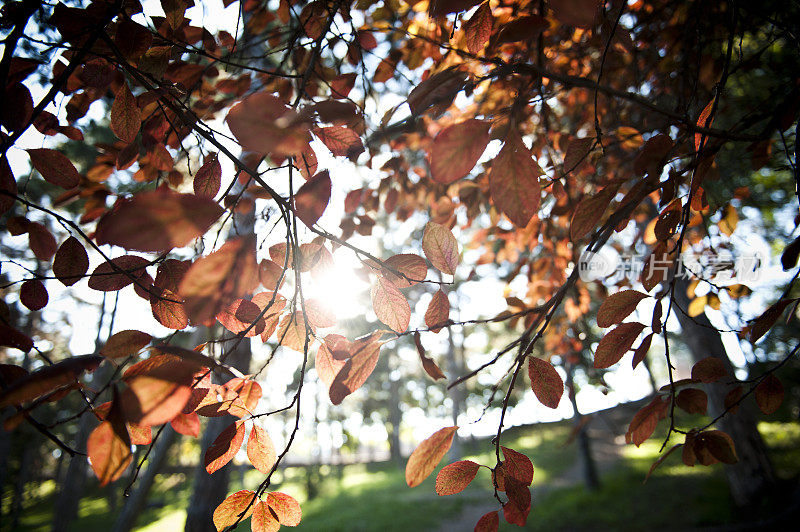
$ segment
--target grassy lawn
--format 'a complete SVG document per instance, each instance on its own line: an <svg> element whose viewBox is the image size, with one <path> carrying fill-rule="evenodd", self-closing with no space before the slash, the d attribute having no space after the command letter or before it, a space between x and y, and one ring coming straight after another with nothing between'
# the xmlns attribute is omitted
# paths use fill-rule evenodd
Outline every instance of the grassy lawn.
<svg viewBox="0 0 800 532"><path fill-rule="evenodd" d="M736 522L721 466L686 468L680 461L679 453L670 456L644 485L645 474L657 456L661 440L653 439L639 447L625 446L621 462L604 476L601 490L589 492L580 485L540 491L535 498L527 530L620 530L699 527ZM434 491L435 473L417 488L406 487L403 470L391 464L361 464L337 468L324 465L317 469L316 496L306 501L306 470L293 468L275 478L280 482L272 488L295 496L303 505L303 520L297 531L371 531L432 530L460 515L466 509L491 503L489 472L483 468L465 493L441 498ZM503 444L530 455L536 469L534 485L545 486L572 466L576 458L576 445L564 446L569 430L568 422L510 429ZM185 519L185 506L190 494L188 483L178 476L160 477L151 496L151 504L141 517L139 530L149 532L181 530ZM793 479L800 471L800 428L797 424L761 423L760 428L772 450L772 456L780 478ZM79 518L71 529L78 531L111 529L114 513L104 492L94 488L82 501ZM48 482L37 487L31 495L18 530L49 530L55 483ZM462 442L466 457L485 464L492 464L493 450L488 440ZM236 473L230 491L255 487L263 476L256 471L249 471L242 480ZM514 530L519 528L502 523L501 530ZM247 523L239 529L250 530Z"/></svg>

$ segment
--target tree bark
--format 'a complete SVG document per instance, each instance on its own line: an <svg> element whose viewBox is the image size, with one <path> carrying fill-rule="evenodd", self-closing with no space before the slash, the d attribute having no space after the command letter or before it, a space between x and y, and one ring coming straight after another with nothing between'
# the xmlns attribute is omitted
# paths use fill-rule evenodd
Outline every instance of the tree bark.
<svg viewBox="0 0 800 532"><path fill-rule="evenodd" d="M79 503L82 497L86 483L88 462L86 456L78 455L69 458L69 463L64 481L56 498L54 507L52 532L67 532L70 524L77 516ZM86 444L89 435L96 422L96 418L92 412L86 412L81 416L78 426L78 431L75 437L75 451L86 452Z"/></svg>
<svg viewBox="0 0 800 532"><path fill-rule="evenodd" d="M147 468L137 481L132 493L125 500L124 507L117 517L113 531L118 532L130 532L136 524L136 520L144 509L151 489L154 483L156 476L163 467L169 450L176 440L177 433L167 424L156 442L147 462Z"/></svg>
<svg viewBox="0 0 800 532"><path fill-rule="evenodd" d="M757 427L751 402L743 402L736 414L725 415L717 424L720 429L730 435L734 442L739 460L736 464L725 466L725 472L732 496L736 504L743 507L754 506L774 489L775 478L772 466L767 454L765 446ZM733 378L735 369L726 352L719 331L713 326L705 313L692 318L676 308L675 313L683 329L682 339L688 347L695 362L711 356L720 360ZM724 399L729 389L723 382L706 385L709 415L713 418L724 412ZM677 279L675 287L675 302L684 310L688 309L689 299L686 292L689 283L684 279Z"/></svg>
<svg viewBox="0 0 800 532"><path fill-rule="evenodd" d="M583 417L578 408L574 386L573 376L574 372L574 365L568 363L566 385L569 398L573 408L574 413L573 420L578 432L576 437L579 450L579 454L582 466L584 481L588 489L594 491L600 487L600 483L596 465L591 449L591 441L587 431L586 427L583 423Z"/></svg>

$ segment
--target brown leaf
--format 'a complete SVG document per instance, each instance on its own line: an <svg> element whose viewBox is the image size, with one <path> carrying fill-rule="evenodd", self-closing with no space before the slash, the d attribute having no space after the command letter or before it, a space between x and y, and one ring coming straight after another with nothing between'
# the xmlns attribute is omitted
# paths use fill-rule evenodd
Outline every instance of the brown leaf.
<svg viewBox="0 0 800 532"><path fill-rule="evenodd" d="M435 380L447 378L439 367L431 358L427 356L423 345L422 345L420 333L417 331L413 334L416 348L421 360L424 369L429 376Z"/></svg>
<svg viewBox="0 0 800 532"><path fill-rule="evenodd" d="M121 396L122 408L127 422L146 426L163 424L171 420L183 410L192 393L191 386L194 382L194 375L198 366L181 360L164 357L158 364L151 366L142 366L140 371L126 373L125 380L128 386Z"/></svg>
<svg viewBox="0 0 800 532"><path fill-rule="evenodd" d="M597 24L600 7L603 3L599 0L560 0L558 1L549 3L554 12L556 19L566 25L582 28L591 28Z"/></svg>
<svg viewBox="0 0 800 532"><path fill-rule="evenodd" d="M308 143L308 124L299 121L296 115L277 97L266 92L259 92L244 98L230 109L226 118L227 123L231 131L245 149L260 153L289 156L301 152Z"/></svg>
<svg viewBox="0 0 800 532"><path fill-rule="evenodd" d="M676 444L666 451L665 453L661 454L657 460L653 462L645 478L645 482L648 480L657 467L663 463L673 452L679 448L680 448L685 444Z"/></svg>
<svg viewBox="0 0 800 532"><path fill-rule="evenodd" d="M329 126L331 127L315 128L313 131L314 135L318 137L334 156L346 156L351 158L363 152L364 148L361 140L357 133L348 127L342 126Z"/></svg>
<svg viewBox="0 0 800 532"><path fill-rule="evenodd" d="M43 308L47 305L49 298L48 293L43 283L37 279L29 279L22 283L19 294L20 302L31 311L37 311Z"/></svg>
<svg viewBox="0 0 800 532"><path fill-rule="evenodd" d="M425 255L435 268L446 274L454 275L456 268L461 260L458 249L458 244L451 231L447 228L434 222L428 222L425 227L422 243L423 250Z"/></svg>
<svg viewBox="0 0 800 532"><path fill-rule="evenodd" d="M738 457L735 450L735 446L731 437L725 432L718 430L712 430L703 432L695 438L695 447L699 443L717 460L726 464L733 464L738 462Z"/></svg>
<svg viewBox="0 0 800 532"><path fill-rule="evenodd" d="M621 322L633 312L641 300L648 297L647 295L633 290L624 290L611 295L606 298L601 305L597 313L597 323L598 327L605 328L617 323Z"/></svg>
<svg viewBox="0 0 800 532"><path fill-rule="evenodd" d="M474 532L497 532L499 527L499 515L497 511L492 511L482 516L475 525Z"/></svg>
<svg viewBox="0 0 800 532"><path fill-rule="evenodd" d="M262 428L257 425L253 425L250 434L247 445L247 456L253 466L264 474L268 474L276 462L277 456L273 443L267 432Z"/></svg>
<svg viewBox="0 0 800 532"><path fill-rule="evenodd" d="M27 227L29 239L29 245L31 250L38 259L44 261L49 261L57 251L57 245L55 239L49 230L42 224L35 222L28 222Z"/></svg>
<svg viewBox="0 0 800 532"><path fill-rule="evenodd" d="M26 376L19 379L0 391L0 408L10 405L19 405L25 402L33 400L57 390L62 387L72 385L85 372L93 372L103 360L101 356L85 355L70 358L35 371Z"/></svg>
<svg viewBox="0 0 800 532"><path fill-rule="evenodd" d="M254 508L251 503L256 499L256 494L248 490L242 490L228 496L214 511L212 519L217 531L221 531L250 516Z"/></svg>
<svg viewBox="0 0 800 532"><path fill-rule="evenodd" d="M491 36L494 20L489 2L485 1L475 12L471 18L463 25L466 41L468 51L473 54L478 54L483 48Z"/></svg>
<svg viewBox="0 0 800 532"><path fill-rule="evenodd" d="M346 360L342 359L341 360L334 357L327 343L322 343L317 352L315 359L315 368L320 378L329 390L336 376L344 365L346 364Z"/></svg>
<svg viewBox="0 0 800 532"><path fill-rule="evenodd" d="M332 185L328 170L324 170L313 177L301 186L296 193L294 197L294 209L296 214L304 224L311 227L316 223L323 214L330 200Z"/></svg>
<svg viewBox="0 0 800 532"><path fill-rule="evenodd" d="M152 336L146 333L135 330L124 330L114 334L107 340L105 345L99 350L101 355L111 359L127 357L134 355L151 342Z"/></svg>
<svg viewBox="0 0 800 532"><path fill-rule="evenodd" d="M450 307L449 300L446 294L440 288L433 296L429 304L425 314L425 324L434 332L438 332L448 320Z"/></svg>
<svg viewBox="0 0 800 532"><path fill-rule="evenodd" d="M346 397L354 392L361 387L374 370L379 359L380 353L380 344L376 342L369 342L359 347L356 353L348 358L333 380L330 387L329 396L334 405L340 404Z"/></svg>
<svg viewBox="0 0 800 532"><path fill-rule="evenodd" d="M543 173L523 142L521 137L516 129L512 129L509 133L502 148L493 162L489 176L489 181L491 196L496 207L508 216L511 221L518 227L524 228L537 211L539 206L541 193L538 178Z"/></svg>
<svg viewBox="0 0 800 532"><path fill-rule="evenodd" d="M110 112L110 128L119 139L129 144L135 141L141 125L141 114L135 98L126 83L122 83L120 88L116 94Z"/></svg>
<svg viewBox="0 0 800 532"><path fill-rule="evenodd" d="M374 311L379 320L387 325L394 331L399 334L405 332L408 327L410 321L411 311L410 305L405 297L395 285L388 280L382 277L378 277L372 287L371 292L371 299Z"/></svg>
<svg viewBox="0 0 800 532"><path fill-rule="evenodd" d="M468 460L461 460L448 465L441 469L437 475L435 489L437 494L441 496L459 493L464 490L475 477L480 466L475 462Z"/></svg>
<svg viewBox="0 0 800 532"><path fill-rule="evenodd" d="M613 184L606 187L597 193L592 195L585 196L576 207L570 225L570 237L573 242L577 241L594 229L609 205L614 198L619 188L619 184Z"/></svg>
<svg viewBox="0 0 800 532"><path fill-rule="evenodd" d="M410 456L406 465L405 474L406 481L409 487L414 487L422 483L436 467L440 461L448 451L459 426L453 426L440 429L419 444Z"/></svg>
<svg viewBox="0 0 800 532"><path fill-rule="evenodd" d="M536 357L528 356L528 372L532 389L538 400L547 407L553 409L557 408L564 391L564 384L562 379L551 363Z"/></svg>
<svg viewBox="0 0 800 532"><path fill-rule="evenodd" d="M438 183L449 184L454 182L469 174L485 150L490 139L489 134L490 123L474 119L467 120L450 126L439 133L435 139L432 146L430 163L432 179Z"/></svg>
<svg viewBox="0 0 800 532"><path fill-rule="evenodd" d="M781 299L772 305L760 316L754 321L750 328L749 335L749 339L751 343L756 343L762 336L768 332L783 313L786 307L795 300L791 299Z"/></svg>
<svg viewBox="0 0 800 532"><path fill-rule="evenodd" d="M691 379L704 383L711 383L727 376L724 364L719 358L711 356L703 359L694 364L691 371Z"/></svg>
<svg viewBox="0 0 800 532"><path fill-rule="evenodd" d="M203 164L198 170L193 179L193 191L196 196L206 198L212 199L216 196L220 189L221 183L221 166L219 162L217 153L214 153L207 156Z"/></svg>
<svg viewBox="0 0 800 532"><path fill-rule="evenodd" d="M642 323L622 323L608 333L600 340L595 354L594 367L600 369L611 367L619 361L631 347L634 342L645 327Z"/></svg>
<svg viewBox="0 0 800 532"><path fill-rule="evenodd" d="M223 209L211 199L197 196L193 194L180 194L167 189L142 192L130 198L118 202L113 209L99 220L95 237L98 244L107 244L118 245L126 249L149 252L165 252L177 247L186 246L196 238L203 235L209 228L223 213Z"/></svg>
<svg viewBox="0 0 800 532"><path fill-rule="evenodd" d="M89 279L88 284L89 288L100 291L117 291L132 283L146 274L145 268L151 263L142 257L131 255L125 255L113 259L98 266L92 273Z"/></svg>
<svg viewBox="0 0 800 532"><path fill-rule="evenodd" d="M781 382L775 375L771 373L766 377L756 386L754 394L759 408L764 414L769 415L773 413L779 408L783 401L784 395L784 388Z"/></svg>
<svg viewBox="0 0 800 532"><path fill-rule="evenodd" d="M651 345L652 340L654 333L650 333L642 340L640 344L636 349L633 356L632 361L632 368L635 369L645 358L648 352Z"/></svg>
<svg viewBox="0 0 800 532"><path fill-rule="evenodd" d="M245 425L243 421L236 421L232 423L221 432L204 454L204 462L206 470L209 474L212 474L220 469L232 460L241 447L244 440L245 432Z"/></svg>
<svg viewBox="0 0 800 532"><path fill-rule="evenodd" d="M448 69L441 72L436 73L412 89L408 97L408 104L413 116L418 116L431 107L435 105L445 107L449 105L454 99L456 95L463 87L468 77L467 73L453 69Z"/></svg>
<svg viewBox="0 0 800 532"><path fill-rule="evenodd" d="M427 264L423 258L414 254L397 254L390 257L384 261L384 266L381 270L382 275L394 284L397 288L406 288L414 285L424 280L427 274Z"/></svg>
<svg viewBox="0 0 800 532"><path fill-rule="evenodd" d="M54 259L52 268L54 274L63 285L70 286L74 284L85 275L88 270L89 265L89 261L87 253L84 247L79 240L70 235L59 247Z"/></svg>
<svg viewBox="0 0 800 532"><path fill-rule="evenodd" d="M659 421L666 416L667 402L657 395L651 402L636 413L629 426L626 436L626 442L633 443L638 447L652 435Z"/></svg>
<svg viewBox="0 0 800 532"><path fill-rule="evenodd" d="M701 390L694 388L684 388L676 395L676 405L688 413L703 415L707 412L707 405L708 399L706 393Z"/></svg>
<svg viewBox="0 0 800 532"><path fill-rule="evenodd" d="M55 150L41 148L43 149L28 149L27 152L30 157L32 166L40 173L45 180L52 184L65 189L70 189L76 187L80 183L81 177L77 170L70 160L63 154Z"/></svg>

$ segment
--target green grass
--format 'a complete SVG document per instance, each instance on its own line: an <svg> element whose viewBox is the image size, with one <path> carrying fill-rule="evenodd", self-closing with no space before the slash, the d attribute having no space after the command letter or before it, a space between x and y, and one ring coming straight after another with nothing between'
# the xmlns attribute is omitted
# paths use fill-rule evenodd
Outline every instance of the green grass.
<svg viewBox="0 0 800 532"><path fill-rule="evenodd" d="M581 485L555 489L547 486L574 464L577 457L575 445L563 446L571 428L568 422L510 429L502 443L528 455L535 464L534 505L528 520L527 530L625 530L659 528L675 529L721 525L740 519L733 510L721 466L688 468L681 463L679 453L671 455L644 485L645 474L658 455L661 439L653 438L639 447L625 446L621 461L602 478L602 488L591 493ZM317 496L306 501L306 470L293 467L276 476L273 489L291 494L302 502L303 520L297 531L367 531L434 530L471 507L491 504L491 479L488 471L482 468L469 488L459 495L439 497L434 492L435 472L420 487L406 487L403 470L391 464L360 464L340 467L321 466L318 470ZM186 507L191 487L178 476L161 476L151 495L151 506L140 516L140 531L153 532L182 530ZM800 425L784 423L761 423L760 429L771 449L771 456L781 479L795 479L800 471ZM52 480L31 488L18 531L49 530L55 486ZM110 530L115 513L106 498L108 491L92 488L81 503L80 514L71 530ZM494 451L488 440L463 441L464 457L489 465L493 465ZM249 471L242 482L236 473L229 491L255 487L263 476L256 471ZM501 531L519 529L501 522ZM246 522L240 529L250 530Z"/></svg>

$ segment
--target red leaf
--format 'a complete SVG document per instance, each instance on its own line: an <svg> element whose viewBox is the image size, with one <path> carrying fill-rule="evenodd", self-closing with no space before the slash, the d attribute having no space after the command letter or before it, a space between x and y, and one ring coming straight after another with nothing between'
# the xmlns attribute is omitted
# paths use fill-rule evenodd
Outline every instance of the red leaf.
<svg viewBox="0 0 800 532"><path fill-rule="evenodd" d="M394 284L397 288L406 288L414 285L421 281L425 280L427 273L427 264L423 258L414 254L397 254L390 257L384 261L384 266L381 270L382 275Z"/></svg>
<svg viewBox="0 0 800 532"><path fill-rule="evenodd" d="M453 425L452 427L442 428L420 443L410 456L406 466L405 473L406 481L409 487L414 487L422 483L432 472L449 449L458 427Z"/></svg>
<svg viewBox="0 0 800 532"><path fill-rule="evenodd" d="M44 261L49 261L57 251L57 245L55 239L48 229L42 224L35 222L29 222L27 225L29 240L29 245L31 250L38 259Z"/></svg>
<svg viewBox="0 0 800 532"><path fill-rule="evenodd" d="M377 364L380 354L380 344L376 342L366 342L358 345L357 351L348 358L336 375L331 384L329 392L329 397L334 405L338 405L348 396L360 388L374 370Z"/></svg>
<svg viewBox="0 0 800 532"><path fill-rule="evenodd" d="M181 412L170 421L172 428L177 432L181 434L195 438L199 437L200 431L200 422L198 414L196 412L186 413Z"/></svg>
<svg viewBox="0 0 800 532"><path fill-rule="evenodd" d="M277 456L273 443L266 430L254 424L247 443L247 456L253 466L264 474L268 474L276 462Z"/></svg>
<svg viewBox="0 0 800 532"><path fill-rule="evenodd" d="M704 447L717 460L726 464L733 464L738 462L738 457L735 450L735 446L731 437L725 432L718 430L704 431L696 437L695 442L696 447L699 439L700 445Z"/></svg>
<svg viewBox="0 0 800 532"><path fill-rule="evenodd" d="M5 346L18 349L26 353L32 349L34 344L32 339L18 330L12 327L10 327L1 322L0 323L0 346Z"/></svg>
<svg viewBox="0 0 800 532"><path fill-rule="evenodd" d="M434 332L438 332L441 328L449 319L449 308L450 310L449 300L446 294L440 289L433 296L429 304L425 314L425 324Z"/></svg>
<svg viewBox="0 0 800 532"><path fill-rule="evenodd" d="M524 510L520 509L513 501L508 501L503 507L504 516L507 522L521 527L525 526L530 509L530 506Z"/></svg>
<svg viewBox="0 0 800 532"><path fill-rule="evenodd" d="M619 184L613 184L606 187L597 193L583 198L575 209L570 226L570 239L575 242L579 240L593 229L595 228L608 206L614 198L619 188Z"/></svg>
<svg viewBox="0 0 800 532"><path fill-rule="evenodd" d="M600 369L607 368L617 363L631 347L633 343L638 337L645 327L642 323L622 323L608 333L600 340L595 354L594 367Z"/></svg>
<svg viewBox="0 0 800 532"><path fill-rule="evenodd" d="M633 312L641 300L648 297L647 295L633 290L622 290L606 298L601 305L597 313L597 326L604 328L609 327L614 324L621 322Z"/></svg>
<svg viewBox="0 0 800 532"><path fill-rule="evenodd" d="M181 280L178 292L185 300L185 309L190 318L197 324L212 318L229 302L252 292L258 284L258 267L255 257L255 240L251 236L236 238L228 241L218 250L194 262Z"/></svg>
<svg viewBox="0 0 800 532"><path fill-rule="evenodd" d="M713 120L708 120L714 103L714 99L712 98L702 111L699 117L698 116L697 126L705 128L711 127ZM700 133L695 133L695 147L698 152L701 148L701 144L704 135Z"/></svg>
<svg viewBox="0 0 800 532"><path fill-rule="evenodd" d="M633 443L638 447L652 435L659 421L665 417L668 402L657 395L651 402L636 413L629 426L626 436L626 442Z"/></svg>
<svg viewBox="0 0 800 532"><path fill-rule="evenodd" d="M633 356L632 361L632 368L635 369L645 358L649 350L653 337L653 333L650 333L642 340L640 344L636 349Z"/></svg>
<svg viewBox="0 0 800 532"><path fill-rule="evenodd" d="M236 523L246 519L250 516L253 511L254 505L252 503L257 496L254 492L247 490L242 490L228 496L213 512L213 522L218 532L228 527L232 526Z"/></svg>
<svg viewBox="0 0 800 532"><path fill-rule="evenodd" d="M301 152L304 146L308 144L308 125L298 121L296 115L277 97L266 92L259 92L246 97L231 108L226 118L227 123L232 133L240 142L243 147L254 152L287 156Z"/></svg>
<svg viewBox="0 0 800 532"><path fill-rule="evenodd" d="M455 494L464 490L475 477L480 466L475 462L468 460L463 460L452 463L440 470L437 476L435 489L437 494L441 496Z"/></svg>
<svg viewBox="0 0 800 532"><path fill-rule="evenodd" d="M491 36L494 20L489 2L487 0L477 9L473 15L463 26L467 48L471 54L478 54L483 48Z"/></svg>
<svg viewBox="0 0 800 532"><path fill-rule="evenodd" d="M335 156L346 156L351 158L363 152L364 148L361 140L356 132L344 126L331 126L329 127L317 128L313 130L314 135L320 139L331 152Z"/></svg>
<svg viewBox="0 0 800 532"><path fill-rule="evenodd" d="M691 371L691 379L704 383L712 383L727 376L727 372L725 369L724 363L718 358L711 356L703 359L694 364Z"/></svg>
<svg viewBox="0 0 800 532"><path fill-rule="evenodd" d="M328 170L326 170L317 174L300 187L294 197L294 210L297 215L307 226L312 227L319 219L323 214L329 202L330 198L332 185Z"/></svg>
<svg viewBox="0 0 800 532"><path fill-rule="evenodd" d="M89 262L87 253L84 247L79 240L70 235L61 245L55 255L52 268L54 274L63 285L70 286L74 284L88 272Z"/></svg>
<svg viewBox="0 0 800 532"><path fill-rule="evenodd" d="M101 355L111 359L132 356L149 344L152 339L151 335L135 330L126 330L115 333L111 336L100 351Z"/></svg>
<svg viewBox="0 0 800 532"><path fill-rule="evenodd" d="M532 463L528 457L523 454L506 447L500 447L503 452L504 460L497 470L496 480L499 491L506 491L505 480L508 478L512 479L523 485L531 485L534 475L534 468Z"/></svg>
<svg viewBox="0 0 800 532"><path fill-rule="evenodd" d="M267 495L266 501L270 509L272 509L279 520L280 524L287 526L296 526L300 523L302 515L299 503L292 496L279 492L272 492Z"/></svg>
<svg viewBox="0 0 800 532"><path fill-rule="evenodd" d="M505 213L514 224L519 227L525 227L538 209L541 195L538 177L543 174L537 163L533 160L530 153L516 129L513 129L506 139L503 147L492 163L489 179L491 197L497 209Z"/></svg>
<svg viewBox="0 0 800 532"><path fill-rule="evenodd" d="M422 243L423 250L425 255L435 268L446 274L454 275L456 268L460 261L457 241L450 230L443 226L434 222L428 222L425 227Z"/></svg>
<svg viewBox="0 0 800 532"><path fill-rule="evenodd" d="M77 170L70 160L64 155L56 150L48 149L29 149L27 151L30 157L32 166L40 173L45 180L52 184L65 189L70 189L75 187L80 183L81 177Z"/></svg>
<svg viewBox="0 0 800 532"><path fill-rule="evenodd" d="M783 401L784 395L784 387L778 378L774 374L770 374L760 382L756 387L754 392L756 401L760 409L764 414L769 415L773 413L779 408Z"/></svg>
<svg viewBox="0 0 800 532"><path fill-rule="evenodd" d="M280 523L270 510L266 502L260 501L255 503L251 520L251 532L277 532L281 526Z"/></svg>
<svg viewBox="0 0 800 532"><path fill-rule="evenodd" d="M165 252L177 247L186 246L196 238L203 235L208 229L223 213L223 209L211 199L197 196L193 194L180 194L167 189L160 189L153 191L142 192L130 198L118 202L113 209L98 221L95 240L100 244L118 245L129 250L152 252Z"/></svg>
<svg viewBox="0 0 800 532"><path fill-rule="evenodd" d="M474 532L497 532L499 527L499 515L497 511L492 511L482 516L475 525Z"/></svg>
<svg viewBox="0 0 800 532"><path fill-rule="evenodd" d="M10 405L19 405L25 402L33 400L57 390L63 387L72 385L83 372L93 372L102 361L102 357L91 355L72 357L52 365L44 367L26 376L15 381L0 392L0 408Z"/></svg>
<svg viewBox="0 0 800 532"><path fill-rule="evenodd" d="M141 114L136 99L133 95L127 84L123 82L116 95L110 111L110 128L119 139L129 144L135 141L141 125Z"/></svg>
<svg viewBox="0 0 800 532"><path fill-rule="evenodd" d="M92 469L99 480L101 487L120 478L133 459L130 447L130 438L124 427L118 432L110 421L104 421L91 433L87 441L87 452ZM124 435L117 434L124 431Z"/></svg>
<svg viewBox="0 0 800 532"><path fill-rule="evenodd" d="M331 93L332 97L339 99L346 98L354 86L355 85L356 75L355 73L346 73L334 78L330 81Z"/></svg>
<svg viewBox="0 0 800 532"><path fill-rule="evenodd" d="M222 431L206 451L204 457L205 468L209 474L213 474L227 464L234 457L241 447L244 440L245 432L245 426L243 421L235 421Z"/></svg>
<svg viewBox="0 0 800 532"><path fill-rule="evenodd" d="M469 174L485 150L490 139L489 135L490 123L474 119L467 120L450 126L439 133L433 143L430 162L432 179L438 183L449 184L454 182Z"/></svg>
<svg viewBox="0 0 800 532"><path fill-rule="evenodd" d="M532 389L538 400L547 407L553 409L557 408L564 391L564 383L560 376L551 363L542 359L532 356L528 356L528 372Z"/></svg>
<svg viewBox="0 0 800 532"><path fill-rule="evenodd" d="M101 291L118 291L136 280L146 274L145 267L149 265L149 261L139 256L125 255L113 259L98 266L92 273L88 283L89 288ZM118 268L121 272L117 272Z"/></svg>
<svg viewBox="0 0 800 532"><path fill-rule="evenodd" d="M203 164L198 170L193 180L193 189L196 196L200 197L212 199L216 196L220 189L221 183L221 166L218 159L218 155L216 153L208 155Z"/></svg>
<svg viewBox="0 0 800 532"><path fill-rule="evenodd" d="M41 309L47 305L49 298L48 293L43 283L36 279L31 279L23 282L20 288L20 294L19 292L20 301L24 306L33 311L36 311Z"/></svg>
<svg viewBox="0 0 800 532"><path fill-rule="evenodd" d="M395 285L382 277L378 277L372 287L371 294L373 309L378 319L387 325L394 331L399 334L407 330L410 321L411 311L410 305L405 297Z"/></svg>

